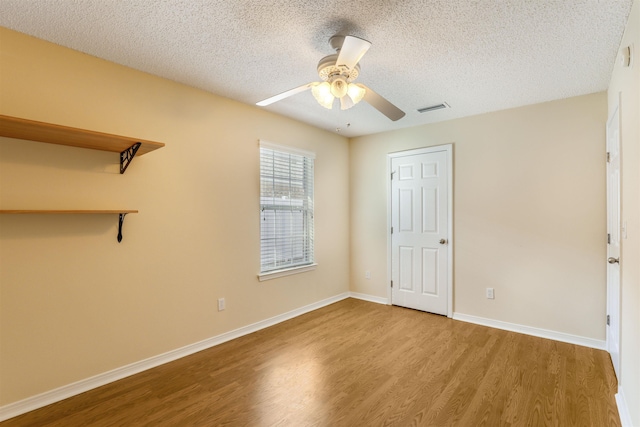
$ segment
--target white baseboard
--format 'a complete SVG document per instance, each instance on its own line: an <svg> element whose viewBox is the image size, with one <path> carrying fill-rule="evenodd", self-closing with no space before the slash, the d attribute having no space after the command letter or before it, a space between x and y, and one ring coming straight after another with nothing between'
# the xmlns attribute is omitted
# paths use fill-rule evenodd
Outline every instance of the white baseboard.
<svg viewBox="0 0 640 427"><path fill-rule="evenodd" d="M0 407L0 422L5 420L65 399L101 386L178 359L274 325L350 297L350 292L346 292L262 321L177 349L100 374L6 405Z"/></svg>
<svg viewBox="0 0 640 427"><path fill-rule="evenodd" d="M387 305L388 303L388 298L381 297L365 294L354 292L350 292L350 297L357 299Z"/></svg>
<svg viewBox="0 0 640 427"><path fill-rule="evenodd" d="M543 329L496 320L470 315L459 313L454 313L452 319L495 328L554 340L593 348L601 350L606 350L606 341L589 338L555 331Z"/></svg>
<svg viewBox="0 0 640 427"><path fill-rule="evenodd" d="M615 396L617 406L621 422L622 427L633 427L630 413L626 401L623 390L621 386L618 387L618 392Z"/></svg>

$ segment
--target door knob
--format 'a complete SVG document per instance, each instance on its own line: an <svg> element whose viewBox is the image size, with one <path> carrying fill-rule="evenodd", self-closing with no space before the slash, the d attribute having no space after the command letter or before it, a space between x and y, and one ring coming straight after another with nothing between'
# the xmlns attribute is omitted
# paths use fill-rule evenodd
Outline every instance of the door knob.
<svg viewBox="0 0 640 427"><path fill-rule="evenodd" d="M449 242L445 239L440 239L439 243L443 245L448 243Z"/></svg>
<svg viewBox="0 0 640 427"><path fill-rule="evenodd" d="M608 259L608 263L612 264L619 263L619 258L609 257Z"/></svg>

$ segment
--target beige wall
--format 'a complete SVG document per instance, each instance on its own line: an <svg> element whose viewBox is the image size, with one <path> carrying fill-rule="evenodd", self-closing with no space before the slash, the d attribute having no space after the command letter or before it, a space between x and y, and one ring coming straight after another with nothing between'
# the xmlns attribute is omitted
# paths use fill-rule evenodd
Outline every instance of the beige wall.
<svg viewBox="0 0 640 427"><path fill-rule="evenodd" d="M606 244L605 173L604 153L605 149L606 93L589 95L353 139L350 144L351 220L351 290L387 298L387 154L391 152L450 143L454 143L454 312L576 335L601 340L605 339L605 270ZM484 298L486 287L495 287L495 301ZM371 280L365 279L365 270L371 270Z"/></svg>
<svg viewBox="0 0 640 427"><path fill-rule="evenodd" d="M633 425L640 425L640 127L640 57L637 50L640 45L640 3L636 1L633 6L621 45L623 47L633 44L635 48L633 67L625 68L619 61L615 64L608 93L609 115L614 112L616 106L620 101L621 139L621 221L627 224L627 238L622 238L620 259L621 277L621 364L619 383L627 403Z"/></svg>
<svg viewBox="0 0 640 427"><path fill-rule="evenodd" d="M0 406L226 332L348 291L348 143L347 139L273 114L0 28L0 113L36 120L165 142L167 147L135 159L125 175L118 175L117 154L0 138L0 208L140 209L125 220L123 243L117 244L116 216L0 216ZM318 267L315 271L264 282L256 280L259 267L258 142L259 138L316 152L316 252ZM227 311L217 313L216 298L226 297Z"/></svg>

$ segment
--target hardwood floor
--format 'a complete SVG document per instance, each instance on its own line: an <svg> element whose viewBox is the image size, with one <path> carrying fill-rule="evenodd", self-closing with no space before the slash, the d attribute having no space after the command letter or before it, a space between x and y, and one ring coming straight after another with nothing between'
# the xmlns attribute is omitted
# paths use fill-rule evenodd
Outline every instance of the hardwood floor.
<svg viewBox="0 0 640 427"><path fill-rule="evenodd" d="M603 351L484 327L412 310L348 299L272 327L6 421L1 426L262 426L620 426L614 396L617 386L609 356Z"/></svg>

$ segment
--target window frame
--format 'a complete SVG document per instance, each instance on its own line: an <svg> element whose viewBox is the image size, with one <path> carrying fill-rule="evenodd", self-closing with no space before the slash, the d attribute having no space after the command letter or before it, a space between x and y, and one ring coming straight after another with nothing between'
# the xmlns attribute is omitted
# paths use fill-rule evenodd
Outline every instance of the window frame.
<svg viewBox="0 0 640 427"><path fill-rule="evenodd" d="M293 147L276 144L263 140L259 140L259 160L260 168L259 172L260 182L259 192L260 248L260 264L258 277L259 281L263 281L314 270L317 265L315 258L314 217L315 205L315 160L316 156L314 152L309 151ZM309 263L291 266L287 265L274 269L263 271L262 257L263 243L263 215L262 188L262 148L281 153L305 157L310 160L313 168L311 178L311 184L305 183L305 187L310 185L311 201L311 208L306 208L305 211L310 213L310 227L305 229L305 239L310 240L311 250L311 258Z"/></svg>

